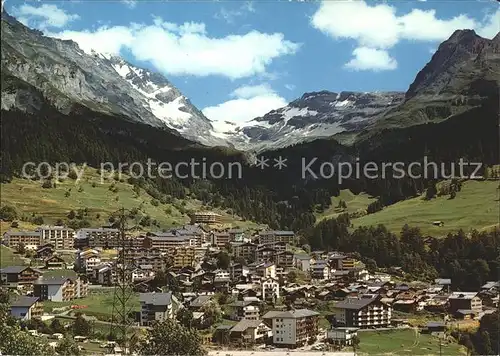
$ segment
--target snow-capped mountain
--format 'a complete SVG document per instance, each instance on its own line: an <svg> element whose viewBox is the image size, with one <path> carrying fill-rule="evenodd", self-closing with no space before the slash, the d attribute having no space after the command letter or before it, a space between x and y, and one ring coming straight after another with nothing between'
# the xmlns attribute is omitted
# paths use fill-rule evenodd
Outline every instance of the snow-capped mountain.
<svg viewBox="0 0 500 356"><path fill-rule="evenodd" d="M136 90L143 95L153 115L164 122L168 127L174 129L187 138L209 145L214 145L227 144L227 142L212 135L213 129L210 121L176 88L162 75L145 69L136 67L117 56L105 56L119 75L123 78ZM104 56L102 53L97 55Z"/></svg>
<svg viewBox="0 0 500 356"><path fill-rule="evenodd" d="M1 59L2 79L13 77L32 86L42 92L46 100L61 112L68 114L75 110L78 104L96 111L121 116L130 120L148 124L156 127L175 130L187 138L208 145L228 145L228 142L210 134L213 129L209 120L176 88L162 75L132 65L117 57L95 52L85 53L75 42L46 37L39 31L28 28L3 11L2 18ZM9 110L15 108L31 112L41 109L34 103L26 104L27 93L21 88L2 90L2 110Z"/></svg>
<svg viewBox="0 0 500 356"><path fill-rule="evenodd" d="M48 37L39 31L28 28L3 11L2 16L2 75L6 78L10 76L27 83L43 93L46 100L63 113L70 114L78 104L96 111L120 116L126 119L172 130L189 139L210 146L216 145L231 146L245 150L259 150L286 146L309 139L333 135L340 132L360 129L380 114L400 101L403 93L357 93L343 92L338 94L325 91L305 94L285 107L271 112L242 125L237 125L230 122L210 121L171 83L162 75L134 65L117 56L91 51L86 53L75 42ZM34 112L41 109L34 100L27 100L31 95L21 88L2 91L2 109L7 110L14 108Z"/></svg>
<svg viewBox="0 0 500 356"><path fill-rule="evenodd" d="M215 129L225 133L223 137L232 142L237 147L255 150L283 147L297 143L322 137L328 137L343 132L357 132L369 125L390 109L400 104L404 99L405 92L366 93L348 92L335 93L326 91L307 93L284 107L270 112L263 116L254 119L240 126L225 122L214 122Z"/></svg>
<svg viewBox="0 0 500 356"><path fill-rule="evenodd" d="M388 127L399 128L425 123L442 121L480 105L483 99L495 95L498 86L499 34L492 40L482 39L472 31L458 31L442 44L432 59L418 75L407 92L343 92L337 93L325 91L307 93L283 107L251 120L242 125L226 121L210 120L161 74L134 65L119 57L93 51L85 52L73 41L44 36L42 32L28 28L2 10L1 64L2 78L1 109L6 110L17 109L32 113L40 111L44 102L65 114L70 114L81 107L170 131L191 140L210 146L230 146L247 151L259 151L284 147L302 142L335 135L343 143L353 142L363 135L374 134ZM43 95L43 99L33 93L34 89Z"/></svg>

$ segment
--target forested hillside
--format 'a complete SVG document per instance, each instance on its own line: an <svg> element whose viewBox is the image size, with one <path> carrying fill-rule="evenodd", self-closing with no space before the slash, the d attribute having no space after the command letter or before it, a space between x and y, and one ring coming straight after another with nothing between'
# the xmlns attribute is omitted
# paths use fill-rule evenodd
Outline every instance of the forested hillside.
<svg viewBox="0 0 500 356"><path fill-rule="evenodd" d="M101 162L111 161L116 165L120 162L145 161L150 158L159 162L167 161L173 164L193 159L208 162L240 162L243 166L242 178L201 180L191 179L156 179L150 183L163 194L181 199L186 193L186 187L198 199L209 205L230 209L245 219L267 224L274 228L301 230L315 224L315 212L321 212L330 205L332 196L338 196L340 189L349 189L355 193L365 192L377 198L380 207L423 194L430 183L430 179L392 178L389 170L387 176L374 179L361 176L345 179L340 185L336 175L328 179L322 179L317 166L322 162L354 162L357 156L361 165L370 161L380 163L401 161L407 164L414 161L422 162L424 155L433 162L449 164L462 158L472 162L482 162L486 166L495 164L498 160L498 142L496 133L498 98L491 97L489 104L440 123L426 124L402 129L385 131L379 137L363 141L353 147L346 147L333 140L319 140L309 143L263 153L271 162L280 156L287 157L287 168L282 170L267 168L264 172L257 167L248 165L246 155L230 149L207 148L190 142L169 132L117 118L85 111L65 116L47 106L43 112L35 116L14 111L2 112L2 178L4 182L19 173L24 162L71 162L98 167ZM319 175L319 179L302 175L304 163L316 158L318 163L311 168Z"/></svg>

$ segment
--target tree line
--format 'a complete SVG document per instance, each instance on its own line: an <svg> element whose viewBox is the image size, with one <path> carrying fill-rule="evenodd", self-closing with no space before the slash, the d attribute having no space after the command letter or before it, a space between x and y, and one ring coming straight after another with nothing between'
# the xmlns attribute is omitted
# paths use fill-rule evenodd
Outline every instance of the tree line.
<svg viewBox="0 0 500 356"><path fill-rule="evenodd" d="M500 263L500 230L497 228L491 231L472 231L469 235L461 230L455 233L451 233L443 238L437 238L424 236L419 228L404 226L399 234L394 234L383 225L356 228L353 232L349 232L350 222L348 214L343 214L336 218L324 220L305 232L305 242L309 242L313 249L358 253L369 267L387 268L397 266L414 276L429 279L440 277L452 279L452 287L458 290L478 290L486 281L497 280Z"/></svg>

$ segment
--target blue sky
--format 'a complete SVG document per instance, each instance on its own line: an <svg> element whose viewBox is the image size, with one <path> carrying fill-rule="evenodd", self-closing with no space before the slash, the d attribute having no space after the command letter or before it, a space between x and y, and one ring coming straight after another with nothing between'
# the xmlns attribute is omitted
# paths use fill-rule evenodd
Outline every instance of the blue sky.
<svg viewBox="0 0 500 356"><path fill-rule="evenodd" d="M83 49L93 48L98 51L119 54L134 64L161 72L212 120L246 121L282 106L306 92L324 90L337 91L405 91L417 73L430 59L437 46L457 29L472 28L485 37L493 37L500 29L499 3L493 0L473 1L464 0L364 1L335 0L325 1L197 1L91 1L21 1L7 0L4 6L11 13L27 25L38 28L49 35L76 40Z"/></svg>

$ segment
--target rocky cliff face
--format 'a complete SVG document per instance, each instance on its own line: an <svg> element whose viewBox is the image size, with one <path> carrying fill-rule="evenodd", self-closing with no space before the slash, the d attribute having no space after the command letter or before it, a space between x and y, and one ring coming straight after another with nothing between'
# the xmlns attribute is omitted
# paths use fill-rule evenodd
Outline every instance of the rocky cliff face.
<svg viewBox="0 0 500 356"><path fill-rule="evenodd" d="M498 68L500 56L500 32L494 39L490 40L480 37L472 30L458 30L446 41L441 44L429 63L418 73L414 81L410 86L406 94L406 99L409 99L419 94L434 93L434 94L453 93L458 93L469 85L474 81L480 79L490 79L494 80L495 74L498 81L498 73L494 71Z"/></svg>
<svg viewBox="0 0 500 356"><path fill-rule="evenodd" d="M465 113L475 108L480 108L493 98L498 98L500 83L500 33L490 40L481 37L471 30L458 30L449 39L442 43L427 65L420 71L406 93L404 103L391 110L369 127L371 135L376 135L380 130L390 128L402 128L420 124L441 122Z"/></svg>

